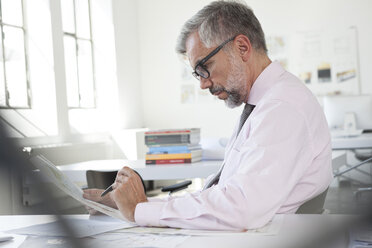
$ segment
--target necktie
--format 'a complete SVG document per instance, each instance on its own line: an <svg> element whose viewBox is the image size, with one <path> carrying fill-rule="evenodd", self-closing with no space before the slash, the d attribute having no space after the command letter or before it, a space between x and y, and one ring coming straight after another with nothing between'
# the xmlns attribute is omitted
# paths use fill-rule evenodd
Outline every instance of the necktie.
<svg viewBox="0 0 372 248"><path fill-rule="evenodd" d="M240 118L239 128L237 134L237 136L240 132L245 122L253 110L255 106L256 105L252 105L247 103L244 108Z"/></svg>
<svg viewBox="0 0 372 248"><path fill-rule="evenodd" d="M245 122L253 110L255 106L247 103L244 108L240 118L239 128L237 134L237 136L240 132ZM215 175L209 182L204 185L203 190L204 190L218 183L219 180L224 166L224 163L223 163L219 170Z"/></svg>

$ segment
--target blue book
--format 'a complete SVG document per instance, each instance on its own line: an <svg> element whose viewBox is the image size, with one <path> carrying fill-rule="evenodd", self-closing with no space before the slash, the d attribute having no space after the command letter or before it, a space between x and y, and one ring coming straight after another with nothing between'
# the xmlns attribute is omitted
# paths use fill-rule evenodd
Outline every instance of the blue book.
<svg viewBox="0 0 372 248"><path fill-rule="evenodd" d="M189 147L191 146L160 146L158 147L149 147L149 151L148 154L163 154L186 153L191 153L192 150L201 149L201 147L199 146Z"/></svg>

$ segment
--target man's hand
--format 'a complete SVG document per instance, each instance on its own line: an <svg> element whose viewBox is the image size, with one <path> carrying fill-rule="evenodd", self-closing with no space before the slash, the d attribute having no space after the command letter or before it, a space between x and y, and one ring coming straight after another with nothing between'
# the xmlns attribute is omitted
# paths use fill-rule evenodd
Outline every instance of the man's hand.
<svg viewBox="0 0 372 248"><path fill-rule="evenodd" d="M115 182L113 186L114 191L111 192L112 198L116 204L121 213L129 220L133 222L135 221L134 218L135 209L137 204L143 202L147 202L147 198L140 178L133 170L128 167L123 167L118 173Z"/></svg>
<svg viewBox="0 0 372 248"><path fill-rule="evenodd" d="M117 208L116 204L112 198L112 196L111 192L110 192L103 197L101 197L101 195L104 190L100 189L86 189L85 191L84 189L83 197L86 199L93 201L98 202L111 207L117 209ZM89 207L86 207L89 213L89 214L94 215L101 213L100 212Z"/></svg>

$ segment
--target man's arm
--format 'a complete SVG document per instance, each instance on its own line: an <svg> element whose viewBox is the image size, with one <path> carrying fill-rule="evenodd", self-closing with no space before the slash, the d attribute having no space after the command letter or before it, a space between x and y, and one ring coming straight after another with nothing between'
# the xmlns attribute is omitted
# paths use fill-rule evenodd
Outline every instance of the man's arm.
<svg viewBox="0 0 372 248"><path fill-rule="evenodd" d="M314 156L310 135L303 116L292 107L280 101L265 105L265 109L260 109L261 116L252 117L250 124L251 132L245 142L238 147L234 147L226 160L226 165L219 184L204 191L199 194L188 195L165 202L156 202L140 203L136 206L135 215L135 220L139 225L150 226L164 226L199 229L212 229L237 230L257 228L266 224L282 206L312 163ZM318 187L326 187L329 181L321 179L322 181L319 186L309 185L303 185L305 192L311 191ZM306 197L306 193L298 197L298 204L290 207L294 209L300 205ZM233 175L224 177L224 173Z"/></svg>

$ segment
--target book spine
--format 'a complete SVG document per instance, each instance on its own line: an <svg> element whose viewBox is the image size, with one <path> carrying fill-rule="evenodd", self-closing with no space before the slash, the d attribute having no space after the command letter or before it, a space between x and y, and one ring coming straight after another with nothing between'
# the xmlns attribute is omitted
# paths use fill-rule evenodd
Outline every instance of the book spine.
<svg viewBox="0 0 372 248"><path fill-rule="evenodd" d="M174 145L172 146L162 146L156 147L154 146L148 147L149 151L149 153L176 153L174 152L181 153L189 153L192 151L199 150L203 148L199 145L188 145L180 146Z"/></svg>
<svg viewBox="0 0 372 248"><path fill-rule="evenodd" d="M162 151L151 151L151 150L146 154L176 154L191 153L191 151L189 150L178 150Z"/></svg>
<svg viewBox="0 0 372 248"><path fill-rule="evenodd" d="M156 144L158 143L152 144L145 144L149 149L152 148L170 147L173 146L193 146L198 145L199 142L195 142L193 143L172 143ZM190 148L189 150L191 150ZM193 150L195 150L194 148ZM199 148L200 150L200 147Z"/></svg>
<svg viewBox="0 0 372 248"><path fill-rule="evenodd" d="M190 136L189 134L181 134L179 135L157 135L145 136L145 143L146 145L165 144L190 144L195 143L195 138Z"/></svg>
<svg viewBox="0 0 372 248"><path fill-rule="evenodd" d="M164 146L162 147L149 147L149 153L161 152L163 153L167 152L169 153L174 152L185 153L189 153L189 151L190 151L188 146ZM181 151L188 151L186 152L179 152Z"/></svg>
<svg viewBox="0 0 372 248"><path fill-rule="evenodd" d="M189 134L193 131L189 130L176 130L174 131L151 131L145 132L145 135L161 135L178 134Z"/></svg>
<svg viewBox="0 0 372 248"><path fill-rule="evenodd" d="M181 129L165 130L167 129L161 130L152 130L145 132L145 135L161 135L178 134L200 134L200 128L193 128L189 129Z"/></svg>
<svg viewBox="0 0 372 248"><path fill-rule="evenodd" d="M191 163L191 159L163 159L161 160L146 160L146 164L148 165L165 164L178 164L187 163Z"/></svg>
<svg viewBox="0 0 372 248"><path fill-rule="evenodd" d="M176 153L174 154L146 154L146 160L153 160L170 159L190 159L192 158L192 154L190 153Z"/></svg>

